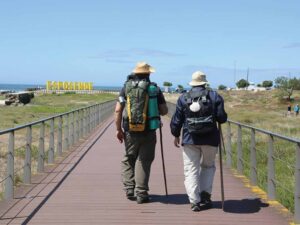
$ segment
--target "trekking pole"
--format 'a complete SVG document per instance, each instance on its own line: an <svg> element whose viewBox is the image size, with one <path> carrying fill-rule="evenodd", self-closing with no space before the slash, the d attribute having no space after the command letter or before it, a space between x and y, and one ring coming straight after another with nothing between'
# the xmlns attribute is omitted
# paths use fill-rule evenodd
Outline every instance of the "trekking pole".
<svg viewBox="0 0 300 225"><path fill-rule="evenodd" d="M166 177L165 166L164 159L163 148L162 133L162 125L161 123L159 129L160 133L160 137L161 153L162 161L163 171L164 179L165 189L166 197L168 198L167 182Z"/></svg>
<svg viewBox="0 0 300 225"><path fill-rule="evenodd" d="M223 172L222 155L222 149L221 144L223 143L224 145L223 139L221 125L222 124L218 123L218 127L220 132L220 141L223 142L219 144L219 154L220 168L220 172L221 188L221 195L222 209L224 212L224 189Z"/></svg>

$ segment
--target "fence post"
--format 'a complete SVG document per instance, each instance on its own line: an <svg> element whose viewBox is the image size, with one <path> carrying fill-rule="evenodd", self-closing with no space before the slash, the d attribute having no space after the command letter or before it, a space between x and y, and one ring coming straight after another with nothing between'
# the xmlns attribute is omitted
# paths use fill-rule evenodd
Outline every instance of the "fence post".
<svg viewBox="0 0 300 225"><path fill-rule="evenodd" d="M50 122L50 132L49 143L48 158L48 162L49 164L53 164L54 162L54 119L51 119Z"/></svg>
<svg viewBox="0 0 300 225"><path fill-rule="evenodd" d="M102 123L102 105L104 104L100 104L99 107L99 123Z"/></svg>
<svg viewBox="0 0 300 225"><path fill-rule="evenodd" d="M91 131L91 107L89 107L87 111L88 111L88 135Z"/></svg>
<svg viewBox="0 0 300 225"><path fill-rule="evenodd" d="M250 153L251 163L250 172L250 176L251 184L253 185L257 185L257 168L256 151L255 133L255 130L253 129L251 129L251 136Z"/></svg>
<svg viewBox="0 0 300 225"><path fill-rule="evenodd" d="M76 144L79 140L79 128L80 130L79 125L79 111L75 111L75 122L76 120L75 125L75 142Z"/></svg>
<svg viewBox="0 0 300 225"><path fill-rule="evenodd" d="M241 125L238 125L237 142L237 167L238 173L242 174L243 172L243 159L242 142L242 130Z"/></svg>
<svg viewBox="0 0 300 225"><path fill-rule="evenodd" d="M294 198L295 204L294 221L295 224L300 224L300 143L296 143L296 159L295 176L295 194Z"/></svg>
<svg viewBox="0 0 300 225"><path fill-rule="evenodd" d="M274 147L273 149L274 141L273 137L270 133L269 135L269 139L268 156L268 197L270 200L274 200L276 196L275 183L275 172L274 155Z"/></svg>
<svg viewBox="0 0 300 225"><path fill-rule="evenodd" d="M83 138L83 119L84 111L82 108L79 113L80 123L80 138Z"/></svg>
<svg viewBox="0 0 300 225"><path fill-rule="evenodd" d="M7 178L5 181L5 191L4 195L5 199L12 199L14 194L14 131L11 131L9 134L8 152L7 157Z"/></svg>
<svg viewBox="0 0 300 225"><path fill-rule="evenodd" d="M100 104L98 104L97 107L97 125L101 124L100 123Z"/></svg>
<svg viewBox="0 0 300 225"><path fill-rule="evenodd" d="M68 150L69 148L69 124L68 126L69 122L69 114L66 114L65 117L64 125L65 125L64 131L65 129L64 136L64 150Z"/></svg>
<svg viewBox="0 0 300 225"><path fill-rule="evenodd" d="M91 123L92 121L91 125L92 129L90 130L93 131L95 127L95 108L93 105L91 109L92 109L92 116Z"/></svg>
<svg viewBox="0 0 300 225"><path fill-rule="evenodd" d="M43 172L44 170L44 157L45 159L44 154L45 154L44 151L44 142L45 126L45 122L42 122L41 125L40 129L39 146L38 162L37 171L39 172Z"/></svg>
<svg viewBox="0 0 300 225"><path fill-rule="evenodd" d="M57 152L60 157L62 154L62 116L59 116L58 119L58 135L57 139L58 137L57 141L58 139L57 144Z"/></svg>
<svg viewBox="0 0 300 225"><path fill-rule="evenodd" d="M69 136L69 147L73 146L74 140L74 113L72 112L70 113L69 114L69 123L70 127Z"/></svg>
<svg viewBox="0 0 300 225"><path fill-rule="evenodd" d="M93 124L94 120L94 108L95 107L91 106L90 111L90 133L93 129L93 128L94 122Z"/></svg>
<svg viewBox="0 0 300 225"><path fill-rule="evenodd" d="M230 167L232 166L232 156L231 141L231 126L229 121L227 124L227 131L226 140L227 138L226 156L227 165Z"/></svg>
<svg viewBox="0 0 300 225"><path fill-rule="evenodd" d="M32 127L30 126L28 126L27 129L26 147L25 158L24 175L24 183L26 184L30 184L31 182L31 158L32 140Z"/></svg>
<svg viewBox="0 0 300 225"><path fill-rule="evenodd" d="M83 136L84 138L87 134L87 109L83 109Z"/></svg>

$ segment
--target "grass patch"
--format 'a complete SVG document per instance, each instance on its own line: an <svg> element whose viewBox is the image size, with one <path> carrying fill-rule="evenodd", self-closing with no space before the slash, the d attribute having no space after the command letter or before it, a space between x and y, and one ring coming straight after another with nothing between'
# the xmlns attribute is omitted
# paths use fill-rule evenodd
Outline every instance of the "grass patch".
<svg viewBox="0 0 300 225"><path fill-rule="evenodd" d="M86 106L95 104L114 99L116 99L116 95L112 94L105 93L97 94L75 94L71 92L67 94L51 94L37 95L32 100L30 104L23 106L0 106L0 130L14 127L48 117L73 110L77 108L81 108Z"/></svg>

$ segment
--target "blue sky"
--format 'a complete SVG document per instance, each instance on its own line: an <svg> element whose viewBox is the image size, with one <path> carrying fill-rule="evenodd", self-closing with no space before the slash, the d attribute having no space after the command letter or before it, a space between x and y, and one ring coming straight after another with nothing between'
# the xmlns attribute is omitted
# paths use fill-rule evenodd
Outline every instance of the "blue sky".
<svg viewBox="0 0 300 225"><path fill-rule="evenodd" d="M247 68L249 68L249 81L257 83L267 80L272 80L281 75L300 77L300 0L265 0L239 1L165 0L140 1L134 0L25 0L1 0L0 8L0 83L45 84L46 80L61 81L87 81L99 85L120 86L138 61L146 61L158 70L150 77L160 85L165 81L171 81L175 87L179 84L187 86L193 72L199 70L206 72L208 80L214 88L221 84L234 87L235 81L246 77ZM236 64L236 73L233 72Z"/></svg>

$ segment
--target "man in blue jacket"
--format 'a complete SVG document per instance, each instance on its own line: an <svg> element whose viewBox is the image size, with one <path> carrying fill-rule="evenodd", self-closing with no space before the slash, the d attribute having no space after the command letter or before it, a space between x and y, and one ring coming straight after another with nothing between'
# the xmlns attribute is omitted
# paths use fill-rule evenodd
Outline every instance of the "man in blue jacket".
<svg viewBox="0 0 300 225"><path fill-rule="evenodd" d="M225 123L227 120L227 115L224 109L224 102L222 97L217 92L207 89L206 86L208 83L206 79L206 75L200 71L196 71L192 76L192 81L188 84L192 87L190 91L181 95L177 101L176 110L172 118L170 126L172 135L175 137L174 144L178 148L180 144L180 134L182 128L182 138L184 170L185 180L184 182L187 194L193 211L200 211L200 204L204 204L207 208L212 206L211 195L214 176L216 168L215 167L215 158L220 142L220 133L217 127L217 123Z"/></svg>

